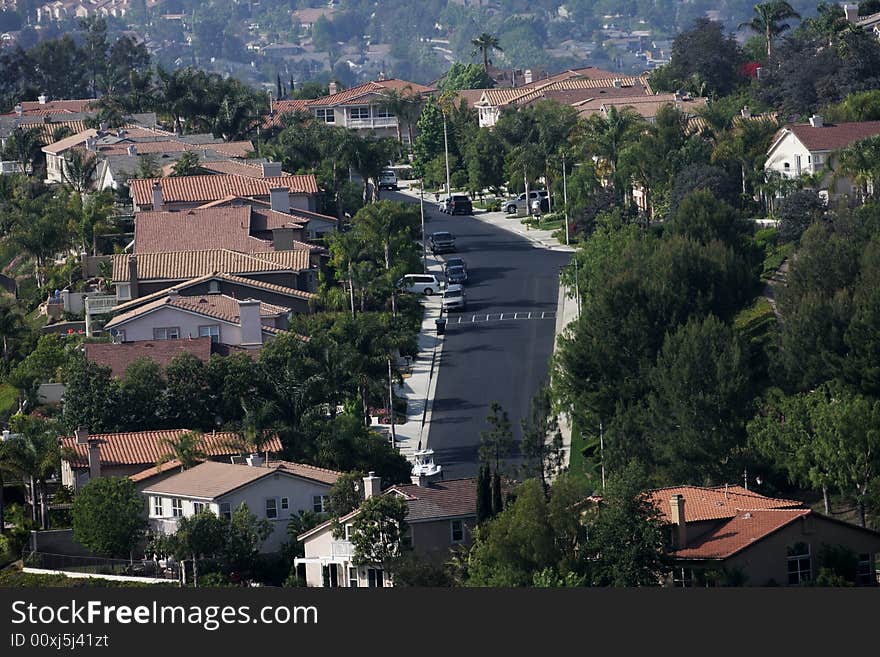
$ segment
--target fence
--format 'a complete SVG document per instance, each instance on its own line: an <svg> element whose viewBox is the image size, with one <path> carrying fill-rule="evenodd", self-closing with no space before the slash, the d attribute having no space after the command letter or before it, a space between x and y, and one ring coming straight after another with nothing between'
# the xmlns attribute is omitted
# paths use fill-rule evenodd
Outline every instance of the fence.
<svg viewBox="0 0 880 657"><path fill-rule="evenodd" d="M30 552L24 556L24 566L81 575L93 575L98 576L105 575L124 576L128 578L152 578L172 580L179 580L179 564L175 563L164 564L151 560L130 560L60 554L41 552Z"/></svg>

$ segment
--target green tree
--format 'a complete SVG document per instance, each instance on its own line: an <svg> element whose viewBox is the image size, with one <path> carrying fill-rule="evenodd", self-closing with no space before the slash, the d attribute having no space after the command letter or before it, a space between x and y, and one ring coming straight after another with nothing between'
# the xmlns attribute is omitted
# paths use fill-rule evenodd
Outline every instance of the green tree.
<svg viewBox="0 0 880 657"><path fill-rule="evenodd" d="M328 513L333 517L338 518L346 515L360 506L363 500L363 472L351 472L342 474L332 486L329 495Z"/></svg>
<svg viewBox="0 0 880 657"><path fill-rule="evenodd" d="M188 517L180 518L174 535L176 551L175 556L179 559L190 558L193 562L193 585L198 587L198 564L201 559L221 554L226 544L229 524L207 509Z"/></svg>
<svg viewBox="0 0 880 657"><path fill-rule="evenodd" d="M492 513L494 517L504 510L504 500L502 494L501 476L500 472L497 470L493 473L491 482L492 502Z"/></svg>
<svg viewBox="0 0 880 657"><path fill-rule="evenodd" d="M88 482L76 495L73 505L73 533L75 540L96 553L117 557L128 557L141 538L146 526L143 499L132 481L124 477L102 477Z"/></svg>
<svg viewBox="0 0 880 657"><path fill-rule="evenodd" d="M484 70L488 70L489 63L488 58L491 51L496 50L500 52L503 50L497 37L488 33L484 32L470 41L474 48L472 55L476 55L480 53L482 57Z"/></svg>
<svg viewBox="0 0 880 657"><path fill-rule="evenodd" d="M481 464L478 475L477 486L477 523L482 523L490 519L493 515L492 511L491 474L488 464Z"/></svg>
<svg viewBox="0 0 880 657"><path fill-rule="evenodd" d="M116 430L118 421L119 388L117 382L111 378L110 368L100 366L88 360L81 354L75 354L64 370L63 381L66 387L63 408L63 422L69 432L81 427L86 427L92 433L110 432Z"/></svg>
<svg viewBox="0 0 880 657"><path fill-rule="evenodd" d="M198 154L192 151L185 151L180 156L173 166L171 175L175 177L196 175L200 170L200 162Z"/></svg>
<svg viewBox="0 0 880 657"><path fill-rule="evenodd" d="M408 513L408 507L404 498L395 494L373 496L361 505L359 513L352 522L351 541L354 547L353 562L358 565L391 563L402 554L401 541L407 530L405 519Z"/></svg>
<svg viewBox="0 0 880 657"><path fill-rule="evenodd" d="M28 488L33 520L43 529L49 529L48 508L48 491L47 480L60 473L61 452L57 438L57 426L54 421L40 417L17 414L10 419L10 427L16 436L8 446L6 455L16 471L21 474L28 483Z"/></svg>
<svg viewBox="0 0 880 657"><path fill-rule="evenodd" d="M839 164L834 176L849 176L858 185L860 197L863 201L869 198L876 200L880 199L880 159L880 135L864 139L851 144L842 150L839 155Z"/></svg>
<svg viewBox="0 0 880 657"><path fill-rule="evenodd" d="M455 61L442 79L439 86L442 91L456 91L466 89L486 89L495 87L494 80L487 74L486 69L476 64L466 64Z"/></svg>
<svg viewBox="0 0 880 657"><path fill-rule="evenodd" d="M789 3L783 0L771 0L773 1L757 4L754 8L754 17L748 22L740 24L740 28L746 27L759 34L764 36L766 43L767 57L770 58L773 39L790 28L789 24L784 21L794 18L800 18L799 14L793 9Z"/></svg>
<svg viewBox="0 0 880 657"><path fill-rule="evenodd" d="M244 573L250 572L254 568L262 543L272 534L272 526L269 520L259 518L250 511L246 504L243 503L233 511L227 530L226 540L223 550L223 558L228 566L235 572Z"/></svg>
<svg viewBox="0 0 880 657"><path fill-rule="evenodd" d="M510 420L507 413L496 400L490 404L490 410L487 419L489 429L481 432L481 441L479 451L480 462L491 466L497 474L503 468L505 459L512 454L514 443Z"/></svg>
<svg viewBox="0 0 880 657"><path fill-rule="evenodd" d="M520 452L524 460L523 469L527 476L536 476L547 490L551 479L564 468L565 457L562 445L562 437L556 416L552 408L552 400L549 387L545 385L541 387L533 398L531 412L528 417L521 420L522 436L520 443Z"/></svg>
<svg viewBox="0 0 880 657"><path fill-rule="evenodd" d="M119 400L118 423L125 430L136 430L146 427L157 427L162 426L164 419L162 414L163 406L162 400L166 387L161 367L152 359L145 357L132 362L126 370L125 375L118 384Z"/></svg>
<svg viewBox="0 0 880 657"><path fill-rule="evenodd" d="M207 459L207 454L204 450L202 433L196 431L185 431L177 436L163 438L160 445L166 452L157 460L157 467L171 461L176 461L180 464L181 472L194 466Z"/></svg>
<svg viewBox="0 0 880 657"><path fill-rule="evenodd" d="M64 183L73 191L82 194L91 188L97 167L98 157L89 152L78 149L70 149L65 153L61 172Z"/></svg>

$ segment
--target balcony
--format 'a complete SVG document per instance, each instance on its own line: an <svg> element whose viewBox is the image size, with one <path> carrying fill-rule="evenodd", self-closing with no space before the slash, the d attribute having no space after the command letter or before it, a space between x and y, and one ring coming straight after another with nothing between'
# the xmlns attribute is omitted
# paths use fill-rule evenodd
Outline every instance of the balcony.
<svg viewBox="0 0 880 657"><path fill-rule="evenodd" d="M115 295L95 295L85 297L84 301L85 307L85 311L87 315L104 314L109 313L117 304L117 299Z"/></svg>
<svg viewBox="0 0 880 657"><path fill-rule="evenodd" d="M344 558L349 559L354 556L354 546L350 541L340 540L336 540L331 543L331 558Z"/></svg>
<svg viewBox="0 0 880 657"><path fill-rule="evenodd" d="M347 118L347 122L346 127L353 129L366 129L389 128L396 128L398 124L397 117L371 117L366 119L354 118Z"/></svg>
<svg viewBox="0 0 880 657"><path fill-rule="evenodd" d="M161 534L168 535L176 533L178 526L179 518L169 518L149 517L149 527L155 532Z"/></svg>

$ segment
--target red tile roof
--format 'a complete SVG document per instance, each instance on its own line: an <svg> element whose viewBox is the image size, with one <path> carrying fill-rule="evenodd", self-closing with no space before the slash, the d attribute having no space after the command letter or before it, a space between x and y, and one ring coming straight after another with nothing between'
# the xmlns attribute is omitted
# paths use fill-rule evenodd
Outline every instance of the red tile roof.
<svg viewBox="0 0 880 657"><path fill-rule="evenodd" d="M237 325L240 321L239 306L239 300L222 294L211 294L195 296L187 296L167 293L163 297L116 316L105 324L105 328L115 327L163 307L177 308ZM260 318L273 318L290 313L290 308L260 302Z"/></svg>
<svg viewBox="0 0 880 657"><path fill-rule="evenodd" d="M166 280L177 281L195 278L218 272L233 274L259 273L274 271L301 271L310 268L310 250L304 249L276 252L263 252L247 254L227 249L211 249L207 250L130 254L113 254L112 276L114 281L129 281L129 258L135 257L139 281Z"/></svg>
<svg viewBox="0 0 880 657"><path fill-rule="evenodd" d="M732 517L707 534L699 538L685 548L674 551L672 555L678 559L715 560L725 559L750 546L800 518L804 518L812 513L811 509L755 509L750 510L740 510Z"/></svg>
<svg viewBox="0 0 880 657"><path fill-rule="evenodd" d="M787 126L783 129L789 130L811 151L832 151L842 149L855 142L873 136L880 135L880 121L868 121L864 122L841 123L837 124L826 123L821 127L813 127L809 124L799 124Z"/></svg>
<svg viewBox="0 0 880 657"><path fill-rule="evenodd" d="M37 101L24 101L20 103L23 110L24 115L35 114L44 114L48 112L57 113L79 113L84 112L95 99L76 99L74 100L52 100L42 104Z"/></svg>
<svg viewBox="0 0 880 657"><path fill-rule="evenodd" d="M773 509L803 507L802 501L770 498L738 486L699 487L695 486L678 486L647 491L649 498L658 510L663 521L672 522L670 515L670 499L672 495L683 495L685 502L685 522L695 522L735 517L739 509Z"/></svg>
<svg viewBox="0 0 880 657"><path fill-rule="evenodd" d="M155 182L160 182L164 203L205 203L222 199L231 196L251 197L256 196L269 196L271 188L286 187L294 194L318 194L317 182L314 175L284 175L275 177L255 178L233 175L208 175L172 177L157 179L133 179L129 181L131 195L137 206L152 205L152 187Z"/></svg>
<svg viewBox="0 0 880 657"><path fill-rule="evenodd" d="M112 377L123 377L129 365L141 358L148 358L162 367L169 365L173 359L185 353L191 354L203 362L207 362L212 352L211 337L198 337L200 338L151 341L142 341L118 344L102 343L88 343L84 345L85 355L87 359L99 365L111 368Z"/></svg>
<svg viewBox="0 0 880 657"><path fill-rule="evenodd" d="M263 178L263 170L261 166L247 163L242 161L231 159L230 160L208 161L200 162L200 168L210 171L222 174L238 175L246 177Z"/></svg>
<svg viewBox="0 0 880 657"><path fill-rule="evenodd" d="M379 81L371 81L342 91L338 93L309 101L309 107L322 107L331 106L353 102L369 95L379 95L388 90L395 90L401 93L411 93L417 95L433 92L434 88L398 79L388 79Z"/></svg>
<svg viewBox="0 0 880 657"><path fill-rule="evenodd" d="M282 117L298 112L302 112L309 113L309 106L310 100L280 100L272 102L272 113L262 116L262 127L265 128L281 127L282 123Z"/></svg>
<svg viewBox="0 0 880 657"><path fill-rule="evenodd" d="M427 521L441 518L461 516L470 516L476 514L476 478L461 479L432 482L426 486L421 486L414 484L400 484L390 487L386 493L395 491L404 496L408 507L407 521Z"/></svg>
<svg viewBox="0 0 880 657"><path fill-rule="evenodd" d="M102 465L153 465L163 456L169 453L169 449L163 441L176 439L188 430L183 429L97 434L88 436L90 440L97 440L100 447ZM239 450L226 446L238 436L233 432L213 432L202 434L202 449L210 456L218 456L238 454ZM88 467L88 444L77 444L75 436L61 436L60 440L62 447L72 450L70 462L72 468ZM280 440L274 435L267 448L269 452L278 453L283 449Z"/></svg>

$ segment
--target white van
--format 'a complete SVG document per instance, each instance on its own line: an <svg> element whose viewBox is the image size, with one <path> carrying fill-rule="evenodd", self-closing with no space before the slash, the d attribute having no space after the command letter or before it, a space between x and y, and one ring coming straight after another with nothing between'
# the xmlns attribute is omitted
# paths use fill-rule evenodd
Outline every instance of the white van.
<svg viewBox="0 0 880 657"><path fill-rule="evenodd" d="M379 189L398 190L398 182L396 174L393 169L383 169L380 174L379 179Z"/></svg>
<svg viewBox="0 0 880 657"><path fill-rule="evenodd" d="M407 274L397 283L398 287L405 291L421 294L430 295L441 290L443 286L437 277L432 274Z"/></svg>

